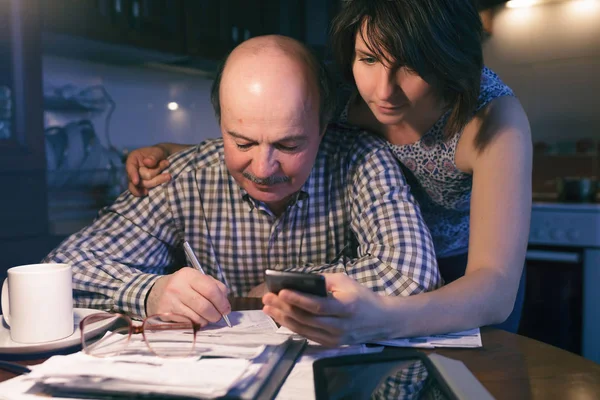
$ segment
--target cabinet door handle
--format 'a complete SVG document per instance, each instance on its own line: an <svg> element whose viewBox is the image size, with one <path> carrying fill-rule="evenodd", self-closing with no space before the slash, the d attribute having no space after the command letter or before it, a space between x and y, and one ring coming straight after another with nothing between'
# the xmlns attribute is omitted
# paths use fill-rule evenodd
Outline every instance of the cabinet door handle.
<svg viewBox="0 0 600 400"><path fill-rule="evenodd" d="M140 17L140 4L138 0L134 0L132 4L132 11L133 19L134 17L136 19Z"/></svg>
<svg viewBox="0 0 600 400"><path fill-rule="evenodd" d="M12 135L11 120L12 122L12 93L11 89L7 86L0 86L0 140L5 139L9 139Z"/></svg>
<svg viewBox="0 0 600 400"><path fill-rule="evenodd" d="M548 261L552 262L573 263L579 263L581 258L579 253L572 252L568 252L540 250L527 250L526 255L526 261Z"/></svg>
<svg viewBox="0 0 600 400"><path fill-rule="evenodd" d="M237 43L239 38L238 26L232 26L232 41L235 43Z"/></svg>
<svg viewBox="0 0 600 400"><path fill-rule="evenodd" d="M245 29L244 32L244 40L248 40L249 39L251 35L249 30L247 29Z"/></svg>

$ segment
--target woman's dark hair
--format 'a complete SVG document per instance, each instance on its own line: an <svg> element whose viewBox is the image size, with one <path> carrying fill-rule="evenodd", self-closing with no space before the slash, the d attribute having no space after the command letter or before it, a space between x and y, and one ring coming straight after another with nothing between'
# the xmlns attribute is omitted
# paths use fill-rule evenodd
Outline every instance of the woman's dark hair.
<svg viewBox="0 0 600 400"><path fill-rule="evenodd" d="M336 97L334 91L334 87L332 78L326 67L316 56L311 50L301 43L297 42L300 46L300 51L294 55L299 57L305 62L317 85L319 97L319 124L321 132L333 118L336 106ZM220 123L221 118L220 91L220 86L223 73L229 55L227 55L218 67L217 73L211 87L211 101L217 121Z"/></svg>
<svg viewBox="0 0 600 400"><path fill-rule="evenodd" d="M393 68L405 66L414 71L435 88L451 112L445 127L445 137L449 138L460 132L471 118L476 107L479 94L483 60L481 44L482 36L482 24L473 0L346 0L340 12L333 22L331 35L334 55L345 78L355 84L352 70L355 54L355 40L358 34L363 34L362 27L366 22L365 40L371 52L387 65Z"/></svg>

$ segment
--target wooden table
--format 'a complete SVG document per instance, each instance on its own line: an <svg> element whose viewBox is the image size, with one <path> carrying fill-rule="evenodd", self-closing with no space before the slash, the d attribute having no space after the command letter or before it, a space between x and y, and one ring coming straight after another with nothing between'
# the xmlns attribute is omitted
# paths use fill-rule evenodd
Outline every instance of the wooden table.
<svg viewBox="0 0 600 400"><path fill-rule="evenodd" d="M435 349L436 353L462 361L492 395L499 399L600 399L600 365L577 355L526 337L491 328L482 328L483 349Z"/></svg>
<svg viewBox="0 0 600 400"><path fill-rule="evenodd" d="M436 353L462 361L496 399L600 399L600 365L576 355L557 348L525 337L499 330L488 328L482 328L482 338L484 347L480 349L435 349ZM233 310L254 309L261 309L261 299L232 299ZM13 377L11 373L0 371L0 382ZM18 362L24 365L32 365L45 361L43 359ZM427 349L427 353L433 352Z"/></svg>

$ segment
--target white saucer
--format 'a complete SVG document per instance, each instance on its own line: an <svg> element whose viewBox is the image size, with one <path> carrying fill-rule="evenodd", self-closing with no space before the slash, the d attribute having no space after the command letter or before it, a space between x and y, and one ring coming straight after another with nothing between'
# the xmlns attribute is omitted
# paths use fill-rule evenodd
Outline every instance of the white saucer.
<svg viewBox="0 0 600 400"><path fill-rule="evenodd" d="M19 354L42 353L79 345L81 341L81 334L79 326L79 322L85 317L92 314L101 313L105 312L97 309L74 308L74 321L75 329L73 334L65 338L50 342L36 343L31 344L14 342L11 338L9 328L0 314L0 354ZM106 325L111 323L110 318L106 324L100 324L92 329L86 336L93 336L102 332Z"/></svg>

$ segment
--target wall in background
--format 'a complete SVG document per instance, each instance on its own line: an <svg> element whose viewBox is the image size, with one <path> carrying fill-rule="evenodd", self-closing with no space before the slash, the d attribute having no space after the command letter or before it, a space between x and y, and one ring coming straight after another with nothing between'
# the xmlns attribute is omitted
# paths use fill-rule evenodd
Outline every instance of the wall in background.
<svg viewBox="0 0 600 400"><path fill-rule="evenodd" d="M110 123L110 137L113 145L119 149L139 147L159 142L170 141L182 143L197 143L207 138L220 137L220 131L215 119L210 101L210 87L213 81L203 76L155 69L148 67L105 65L44 55L43 61L44 83L56 86L72 84L82 88L93 85L103 85L116 103L116 107ZM85 117L91 117L97 134L105 145L104 133L105 115L80 114L46 113L46 126L57 124L62 125L65 121ZM180 108L173 112L167 108L168 102L177 102Z"/></svg>
<svg viewBox="0 0 600 400"><path fill-rule="evenodd" d="M508 8L501 6L496 11L493 23L493 34L484 45L484 61L514 90L524 106L530 121L534 140L552 142L590 137L600 139L600 104L597 99L600 94L600 0L574 0L565 2L542 4L524 8Z"/></svg>
<svg viewBox="0 0 600 400"><path fill-rule="evenodd" d="M486 64L499 74L504 81L512 87L521 101L530 119L534 140L551 142L589 137L600 138L600 105L596 99L600 93L600 0L572 0L511 9L501 6L496 9L493 24L493 35L484 43L484 57ZM141 67L105 65L50 56L44 56L44 81L56 85L71 83L81 87L98 84L103 84L117 104L110 127L112 143L118 148L133 148L163 141L196 143L206 138L219 137L220 132L212 111L209 96L211 81L206 77ZM99 136L103 141L104 117L96 116L93 121ZM59 116L49 113L46 124L61 123ZM177 111L167 110L167 103L176 101L180 107Z"/></svg>

